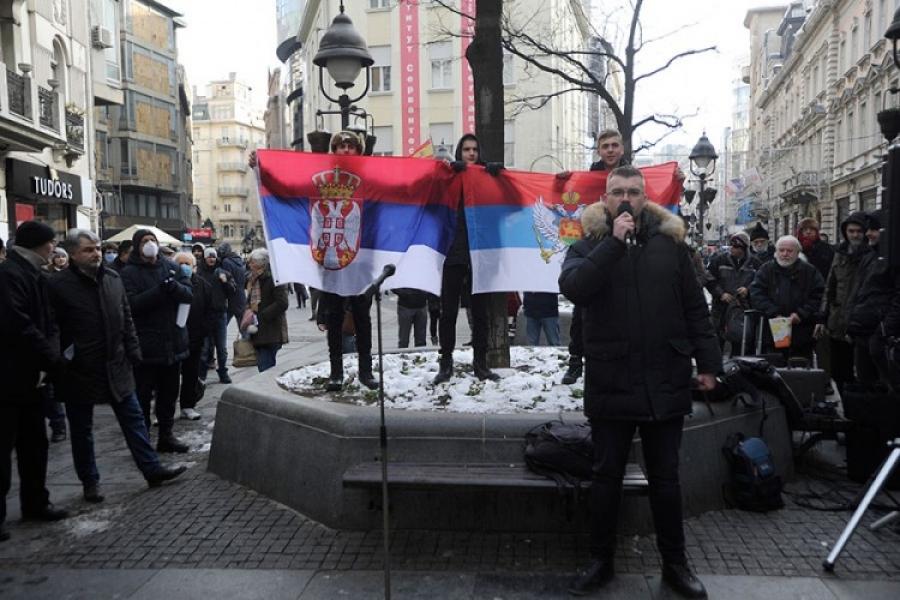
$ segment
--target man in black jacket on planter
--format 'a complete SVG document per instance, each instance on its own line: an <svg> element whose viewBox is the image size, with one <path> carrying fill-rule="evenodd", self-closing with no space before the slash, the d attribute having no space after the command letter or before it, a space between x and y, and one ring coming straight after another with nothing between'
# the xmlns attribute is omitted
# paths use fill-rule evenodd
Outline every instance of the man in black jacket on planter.
<svg viewBox="0 0 900 600"><path fill-rule="evenodd" d="M26 221L17 228L15 242L6 261L0 263L0 377L4 390L0 403L0 531L0 543L10 538L5 526L6 498L11 486L11 453L16 451L20 483L19 496L22 517L53 522L68 516L66 511L55 508L49 501L49 492L46 488L48 445L41 400L41 388L48 379L61 380L64 367L59 351L58 335L49 300L46 277L42 270L54 247L55 232L51 227L36 221Z"/></svg>
<svg viewBox="0 0 900 600"><path fill-rule="evenodd" d="M64 246L70 257L70 267L50 278L50 295L60 332L60 344L66 364L66 375L56 386L60 397L66 404L69 423L74 466L83 487L85 501L103 502L93 447L93 410L95 404L110 404L124 435L126 443L136 464L152 488L185 472L185 467L163 467L149 440L149 435L135 391L133 367L141 362L140 346L131 316L130 308L119 274L102 260L99 237L83 228L68 231Z"/></svg>
<svg viewBox="0 0 900 600"><path fill-rule="evenodd" d="M606 585L614 576L613 561L623 476L635 429L640 430L650 489L649 493L658 547L663 559L663 580L680 594L694 598L706 597L705 589L687 565L682 517L682 503L678 469L678 457L684 419L692 411L692 383L704 391L715 388L715 374L721 370L721 355L709 318L708 308L684 240L683 220L646 199L641 172L631 167L618 167L608 177L605 201L587 207L581 219L586 238L569 247L559 280L561 292L582 309L586 365L584 410L591 423L595 453L591 494L591 565L572 582L569 592L582 596ZM619 209L625 199L630 203L634 216ZM698 377L692 382L692 358L696 359Z"/></svg>
<svg viewBox="0 0 900 600"><path fill-rule="evenodd" d="M158 241L151 231L143 229L137 231L133 237L133 251L121 275L129 301L133 319L140 343L142 359L135 369L138 397L149 429L150 404L156 392L156 411L159 427L158 451L186 453L189 447L174 436L173 432L176 401L179 389L180 363L188 354L188 336L185 322L180 328L177 322L180 305L190 306L192 298L190 278L183 275L174 263L159 255Z"/></svg>

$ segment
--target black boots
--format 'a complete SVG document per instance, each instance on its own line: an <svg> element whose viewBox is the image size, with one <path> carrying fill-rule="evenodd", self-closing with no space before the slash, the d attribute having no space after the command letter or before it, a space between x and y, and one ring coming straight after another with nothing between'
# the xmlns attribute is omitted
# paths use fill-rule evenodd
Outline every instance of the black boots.
<svg viewBox="0 0 900 600"><path fill-rule="evenodd" d="M571 356L569 362L569 366L562 379L561 383L564 385L572 385L583 375L583 368L582 357L578 356Z"/></svg>
<svg viewBox="0 0 900 600"><path fill-rule="evenodd" d="M330 362L331 364L331 371L330 376L326 384L325 389L326 391L331 392L341 391L343 383L343 369L342 358L333 359L333 357Z"/></svg>
<svg viewBox="0 0 900 600"><path fill-rule="evenodd" d="M378 381L374 378L372 368L372 355L361 355L358 356L359 364L359 374L358 376L360 383L373 391L378 388Z"/></svg>
<svg viewBox="0 0 900 600"><path fill-rule="evenodd" d="M157 444L157 452L162 453L187 453L190 449L188 445L177 438L171 431L165 432L161 431L159 437Z"/></svg>
<svg viewBox="0 0 900 600"><path fill-rule="evenodd" d="M674 563L664 563L662 571L662 580L678 594L686 598L691 598L700 599L707 598L707 592L701 581L695 576L687 565Z"/></svg>
<svg viewBox="0 0 900 600"><path fill-rule="evenodd" d="M500 376L495 373L488 368L483 359L481 360L477 360L473 362L473 371L475 376L480 380L500 381Z"/></svg>
<svg viewBox="0 0 900 600"><path fill-rule="evenodd" d="M177 477L186 471L187 467L183 464L178 466L163 466L158 470L145 476L149 487L153 488L161 486L163 482L171 480Z"/></svg>
<svg viewBox="0 0 900 600"><path fill-rule="evenodd" d="M451 379L453 371L453 362L452 357L447 359L441 356L440 360L438 373L433 381L434 386L448 381Z"/></svg>
<svg viewBox="0 0 900 600"><path fill-rule="evenodd" d="M612 559L594 559L586 568L584 571L579 572L575 579L571 583L568 588L569 593L576 596L584 596L592 593L602 588L614 578L614 565Z"/></svg>

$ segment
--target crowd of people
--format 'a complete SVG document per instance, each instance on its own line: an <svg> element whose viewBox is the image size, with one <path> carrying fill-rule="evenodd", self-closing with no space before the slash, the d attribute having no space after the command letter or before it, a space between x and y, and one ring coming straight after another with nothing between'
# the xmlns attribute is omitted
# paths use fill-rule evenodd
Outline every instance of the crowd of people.
<svg viewBox="0 0 900 600"><path fill-rule="evenodd" d="M195 245L190 253L162 246L152 230L140 229L124 244L102 243L96 234L86 229L71 229L59 246L53 228L36 220L20 223L10 246L0 257L0 308L6 317L0 325L0 374L8 390L0 408L0 542L10 538L6 523L6 496L11 488L12 452L16 450L22 517L50 522L68 517L68 512L52 505L46 485L48 442L45 420L49 421L53 443L70 439L73 464L87 502L99 503L104 499L94 453L93 418L95 404L110 404L135 464L151 488L183 474L186 466L162 464L160 454L189 452L189 445L175 435L176 407L180 401L182 419L199 420L196 404L204 393L207 370L217 364L219 383L231 383L227 367L226 330L232 316L238 324L239 334L253 345L259 372L274 367L279 349L287 342L287 288L274 285L266 249L255 249L246 264L225 242L216 249ZM155 446L151 443L153 424L158 428Z"/></svg>

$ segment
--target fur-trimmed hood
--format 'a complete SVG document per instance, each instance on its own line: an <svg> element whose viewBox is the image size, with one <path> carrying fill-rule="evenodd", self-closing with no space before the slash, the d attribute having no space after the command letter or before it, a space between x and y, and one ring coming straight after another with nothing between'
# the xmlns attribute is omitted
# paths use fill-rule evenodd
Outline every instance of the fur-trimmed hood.
<svg viewBox="0 0 900 600"><path fill-rule="evenodd" d="M656 231L671 238L677 243L683 243L685 234L684 222L681 218L648 199L637 219L637 231L651 232ZM612 218L605 202L599 201L586 208L581 218L582 227L586 237L600 239L609 234Z"/></svg>

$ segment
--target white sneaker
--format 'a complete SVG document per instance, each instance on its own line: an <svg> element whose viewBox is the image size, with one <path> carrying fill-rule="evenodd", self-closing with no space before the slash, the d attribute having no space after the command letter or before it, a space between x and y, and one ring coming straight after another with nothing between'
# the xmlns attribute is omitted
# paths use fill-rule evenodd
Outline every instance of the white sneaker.
<svg viewBox="0 0 900 600"><path fill-rule="evenodd" d="M188 408L181 411L181 418L187 420L191 420L193 421L198 420L202 417L199 412L192 408Z"/></svg>

